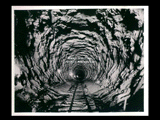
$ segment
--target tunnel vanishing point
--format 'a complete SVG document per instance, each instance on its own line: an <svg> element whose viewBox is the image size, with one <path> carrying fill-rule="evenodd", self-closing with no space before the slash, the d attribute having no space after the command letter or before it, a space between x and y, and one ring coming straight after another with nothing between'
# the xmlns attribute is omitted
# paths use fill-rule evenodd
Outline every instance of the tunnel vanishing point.
<svg viewBox="0 0 160 120"><path fill-rule="evenodd" d="M70 112L74 111L87 112L92 112L96 111L101 112L134 111L144 111L143 100L143 95L144 63L143 65L144 52L143 48L144 44L144 38L143 34L144 30L144 9L71 9L27 10L14 10L14 26L15 30L14 47L15 51L14 56L14 62L15 73L14 77L15 91L15 112Z"/></svg>

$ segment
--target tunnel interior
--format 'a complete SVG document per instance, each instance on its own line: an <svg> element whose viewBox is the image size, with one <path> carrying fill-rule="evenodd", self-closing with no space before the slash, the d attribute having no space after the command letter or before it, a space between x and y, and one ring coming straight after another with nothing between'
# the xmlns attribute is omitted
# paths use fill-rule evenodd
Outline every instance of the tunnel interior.
<svg viewBox="0 0 160 120"><path fill-rule="evenodd" d="M75 77L75 79L79 81L80 82L84 80L86 76L85 77L85 72L81 67L77 67L79 68L74 69Z"/></svg>
<svg viewBox="0 0 160 120"><path fill-rule="evenodd" d="M14 60L15 75L14 79L15 83L15 109L18 113L22 109L20 103L25 103L30 108L27 112L63 112L72 111L89 112L94 111L103 112L132 111L130 107L126 107L131 105L134 97L138 91L143 90L144 52L143 54L144 38L143 33L144 21L143 17L144 11L143 9L115 9L110 8L106 9L66 9L32 10L14 10L15 32L15 39L14 43L15 51L15 62ZM137 102L138 104L143 104L143 102ZM139 109L143 111L143 107Z"/></svg>

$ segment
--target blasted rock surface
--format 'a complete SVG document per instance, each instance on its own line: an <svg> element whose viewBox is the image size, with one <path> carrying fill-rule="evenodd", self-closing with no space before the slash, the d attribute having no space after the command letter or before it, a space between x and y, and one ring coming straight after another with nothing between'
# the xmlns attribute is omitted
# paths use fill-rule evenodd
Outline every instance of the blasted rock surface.
<svg viewBox="0 0 160 120"><path fill-rule="evenodd" d="M87 94L94 102L97 111L133 111L130 109L130 103L134 104L133 100L135 95L141 90L143 90L144 52L143 48L144 44L143 28L144 24L143 13L143 9L67 9L57 9L55 10L25 10L15 11L14 18L15 16L15 91L16 111L26 111L30 112L41 111L45 112L60 111L60 109L56 106L58 102L67 99L71 94L67 90L75 83L76 72L81 70L83 73L84 82L88 90ZM25 103L26 110L21 109L21 104ZM135 110L136 111L143 110L143 106L139 103L142 107ZM143 93L142 91L141 97L143 97ZM64 87L60 86L64 85Z"/></svg>

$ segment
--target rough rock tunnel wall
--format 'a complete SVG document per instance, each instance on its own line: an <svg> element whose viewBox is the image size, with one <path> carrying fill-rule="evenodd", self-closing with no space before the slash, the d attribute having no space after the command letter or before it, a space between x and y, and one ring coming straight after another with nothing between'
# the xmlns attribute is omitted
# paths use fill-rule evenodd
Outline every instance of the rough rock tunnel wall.
<svg viewBox="0 0 160 120"><path fill-rule="evenodd" d="M143 62L144 54L143 50L144 42L144 35L143 37L144 28L143 9L58 9L52 10L15 10L14 16L15 24L15 41L14 45L15 49L15 96L17 103L15 107L16 111L33 111L34 106L38 105L42 109L47 109L46 107L50 101L55 101L59 99L65 99L67 94L54 90L54 86L63 84L69 81L76 81L75 76L75 72L80 69L84 72L83 81L92 81L102 88L91 94L91 96L95 101L101 103L99 108L105 110L107 108L113 108L112 111L117 107L114 106L120 105L122 101L129 100L128 104L130 103L138 91L143 90L143 75L144 67ZM25 104L24 110L20 109L20 103ZM143 107L137 110L143 110ZM143 94L141 96L143 99Z"/></svg>

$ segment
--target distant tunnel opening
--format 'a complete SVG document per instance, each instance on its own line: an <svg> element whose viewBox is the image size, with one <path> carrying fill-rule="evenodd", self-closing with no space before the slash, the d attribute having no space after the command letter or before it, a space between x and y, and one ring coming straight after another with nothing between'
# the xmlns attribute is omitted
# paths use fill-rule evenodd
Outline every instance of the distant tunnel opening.
<svg viewBox="0 0 160 120"><path fill-rule="evenodd" d="M80 69L79 69L75 71L75 76L77 81L78 80L80 82L82 82L85 78L85 71Z"/></svg>
<svg viewBox="0 0 160 120"><path fill-rule="evenodd" d="M89 73L87 72L88 70L88 68L84 67L84 66L82 63L81 65L77 65L73 68L73 72L74 76L73 75L74 79L78 82L81 82L85 80L87 77Z"/></svg>

